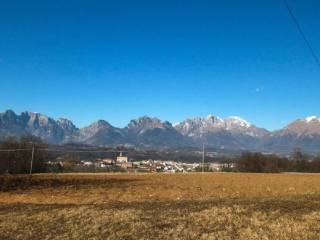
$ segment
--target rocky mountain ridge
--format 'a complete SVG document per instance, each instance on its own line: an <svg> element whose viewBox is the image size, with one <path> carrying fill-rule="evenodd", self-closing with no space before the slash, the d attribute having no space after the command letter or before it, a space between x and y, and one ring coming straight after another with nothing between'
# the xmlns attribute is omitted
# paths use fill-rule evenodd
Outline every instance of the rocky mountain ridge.
<svg viewBox="0 0 320 240"><path fill-rule="evenodd" d="M209 146L221 149L230 149L275 152L288 152L295 148L300 148L311 153L316 153L320 152L320 118L313 116L303 119L299 119L289 124L282 129L271 132L263 128L258 127L239 117L229 117L224 119L210 114L207 118L196 117L187 119L173 126L170 122L144 116L134 120L131 120L127 126L123 128L116 128L104 120L99 120L86 127L78 129L69 119L61 118L56 120L45 115L26 111L18 115L13 110L8 110L0 114L0 139L2 140L11 136L18 137L32 135L40 138L44 141L52 144L81 143L95 145L106 145L110 146L121 145L127 145L145 147L197 147L204 143Z"/></svg>

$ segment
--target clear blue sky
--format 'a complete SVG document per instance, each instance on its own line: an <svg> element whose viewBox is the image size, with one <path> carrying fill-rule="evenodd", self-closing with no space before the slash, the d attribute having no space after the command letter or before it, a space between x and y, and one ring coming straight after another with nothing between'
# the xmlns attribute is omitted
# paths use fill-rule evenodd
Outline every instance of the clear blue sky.
<svg viewBox="0 0 320 240"><path fill-rule="evenodd" d="M67 117L80 127L84 126L98 119L104 119L116 126L122 127L131 119L144 115L148 115L175 122L194 116L205 116L211 113L222 117L238 115L259 126L276 129L295 119L311 115L320 115L320 71L299 34L281 0L248 1L226 0L179 0L135 0L96 1L92 0L44 1L2 0L0 6L0 112L10 108L19 113L26 110L44 113L53 117ZM288 0L315 50L320 54L320 0Z"/></svg>

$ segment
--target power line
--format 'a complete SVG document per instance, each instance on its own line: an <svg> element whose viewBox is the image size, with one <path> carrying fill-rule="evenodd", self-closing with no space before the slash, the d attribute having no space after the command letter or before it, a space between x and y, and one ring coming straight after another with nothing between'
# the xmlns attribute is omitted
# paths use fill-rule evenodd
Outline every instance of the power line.
<svg viewBox="0 0 320 240"><path fill-rule="evenodd" d="M0 152L8 152L23 151L30 151L33 149L0 149Z"/></svg>
<svg viewBox="0 0 320 240"><path fill-rule="evenodd" d="M38 148L37 151L55 152L73 153L112 153L115 151L103 150L68 150L58 149L42 148ZM32 148L27 148L23 149L0 149L0 152L7 152L24 151L31 151L34 149Z"/></svg>
<svg viewBox="0 0 320 240"><path fill-rule="evenodd" d="M286 7L294 23L297 28L299 33L302 37L311 53L311 54L319 68L320 68L320 60L317 55L316 52L307 38L300 24L299 23L298 19L297 19L289 5L287 0L283 0L284 4Z"/></svg>
<svg viewBox="0 0 320 240"><path fill-rule="evenodd" d="M58 152L75 153L111 153L115 151L101 150L71 150L55 149L40 149L42 148L36 150L51 152Z"/></svg>

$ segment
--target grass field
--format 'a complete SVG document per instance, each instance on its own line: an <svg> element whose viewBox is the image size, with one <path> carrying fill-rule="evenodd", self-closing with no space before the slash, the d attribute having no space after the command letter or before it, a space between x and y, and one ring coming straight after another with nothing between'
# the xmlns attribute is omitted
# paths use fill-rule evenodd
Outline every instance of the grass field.
<svg viewBox="0 0 320 240"><path fill-rule="evenodd" d="M0 239L147 239L304 239L320 239L320 175L296 174L214 174L153 174L137 175L133 174L83 175L35 175L31 177L27 176L0 176Z"/></svg>

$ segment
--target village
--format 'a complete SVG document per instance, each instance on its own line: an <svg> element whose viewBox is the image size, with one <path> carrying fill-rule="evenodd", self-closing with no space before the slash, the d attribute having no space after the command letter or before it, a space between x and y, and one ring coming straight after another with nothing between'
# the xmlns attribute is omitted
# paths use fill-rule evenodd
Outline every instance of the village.
<svg viewBox="0 0 320 240"><path fill-rule="evenodd" d="M108 158L98 159L94 161L88 161L82 160L77 166L82 167L93 168L98 171L111 171L134 172L146 172L144 173L152 172L156 173L157 172L172 173L195 172L205 171L216 172L220 172L228 169L232 170L235 166L231 163L227 164L227 163L214 162L208 163L196 163L198 162L190 163L162 160L157 159L157 160L150 159L139 161L130 161L127 152L118 152L116 158Z"/></svg>

